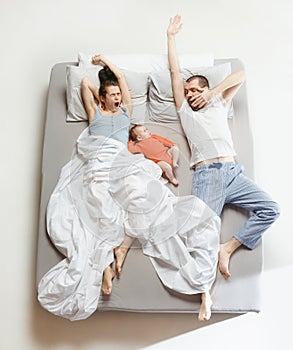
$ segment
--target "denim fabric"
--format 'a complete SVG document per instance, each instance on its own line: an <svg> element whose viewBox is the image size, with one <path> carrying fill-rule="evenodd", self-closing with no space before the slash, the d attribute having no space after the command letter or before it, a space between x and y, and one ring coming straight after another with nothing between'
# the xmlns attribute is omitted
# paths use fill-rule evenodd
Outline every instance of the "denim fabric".
<svg viewBox="0 0 293 350"><path fill-rule="evenodd" d="M271 199L269 195L262 190L251 180L243 174L243 166L230 162L225 163L216 163L203 165L196 167L193 177L192 193L203 201L220 216L224 205L228 203L245 209L249 211L251 215L241 228L235 233L234 237L241 243L251 249L255 247L264 233L273 223L278 217L280 213L278 204Z"/></svg>

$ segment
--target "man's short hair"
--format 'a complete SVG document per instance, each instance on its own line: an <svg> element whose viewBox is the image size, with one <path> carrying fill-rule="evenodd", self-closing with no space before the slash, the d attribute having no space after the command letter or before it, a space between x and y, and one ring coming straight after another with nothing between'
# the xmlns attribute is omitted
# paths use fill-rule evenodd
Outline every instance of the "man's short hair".
<svg viewBox="0 0 293 350"><path fill-rule="evenodd" d="M196 79L198 79L200 87L202 88L207 87L209 88L209 82L208 80L205 76L201 75L200 75L196 74L198 75L193 75L186 80L186 83L188 83Z"/></svg>

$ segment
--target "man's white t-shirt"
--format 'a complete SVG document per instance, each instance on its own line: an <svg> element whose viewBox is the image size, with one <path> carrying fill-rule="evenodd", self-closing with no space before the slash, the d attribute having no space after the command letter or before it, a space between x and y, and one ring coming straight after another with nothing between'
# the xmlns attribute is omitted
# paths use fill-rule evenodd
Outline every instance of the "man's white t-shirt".
<svg viewBox="0 0 293 350"><path fill-rule="evenodd" d="M236 155L228 122L228 116L229 106L220 93L211 99L203 108L198 111L193 111L185 98L181 107L178 111L183 129L188 140L191 151L191 157L190 166L192 167L197 163L206 160L219 157L234 156Z"/></svg>

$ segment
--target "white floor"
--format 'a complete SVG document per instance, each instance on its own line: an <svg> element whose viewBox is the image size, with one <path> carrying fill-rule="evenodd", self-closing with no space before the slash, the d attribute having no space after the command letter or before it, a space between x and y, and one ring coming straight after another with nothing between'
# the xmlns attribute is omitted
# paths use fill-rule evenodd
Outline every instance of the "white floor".
<svg viewBox="0 0 293 350"><path fill-rule="evenodd" d="M177 337L143 348L149 350L169 350L182 348L187 349L192 349L243 350L254 350L258 349L271 350L292 350L293 346L291 341L293 329L291 320L293 308L292 301L292 288L293 266L289 266L284 268L271 270L264 273L262 279L262 310L259 314L255 313L249 313L198 329Z"/></svg>

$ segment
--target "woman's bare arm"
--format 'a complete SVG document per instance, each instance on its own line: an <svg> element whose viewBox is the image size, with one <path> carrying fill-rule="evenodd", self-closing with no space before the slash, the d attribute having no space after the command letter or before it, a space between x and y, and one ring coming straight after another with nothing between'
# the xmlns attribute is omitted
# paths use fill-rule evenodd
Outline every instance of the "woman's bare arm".
<svg viewBox="0 0 293 350"><path fill-rule="evenodd" d="M94 118L96 111L98 107L95 98L98 98L98 90L90 80L86 77L82 79L81 86L81 92L82 98L89 122L91 122Z"/></svg>
<svg viewBox="0 0 293 350"><path fill-rule="evenodd" d="M122 97L122 101L123 105L127 108L130 115L132 114L132 102L131 97L127 83L124 75L116 65L115 65L103 56L101 55L94 55L92 59L92 63L95 64L107 65L112 72L113 72L117 79L121 90Z"/></svg>

